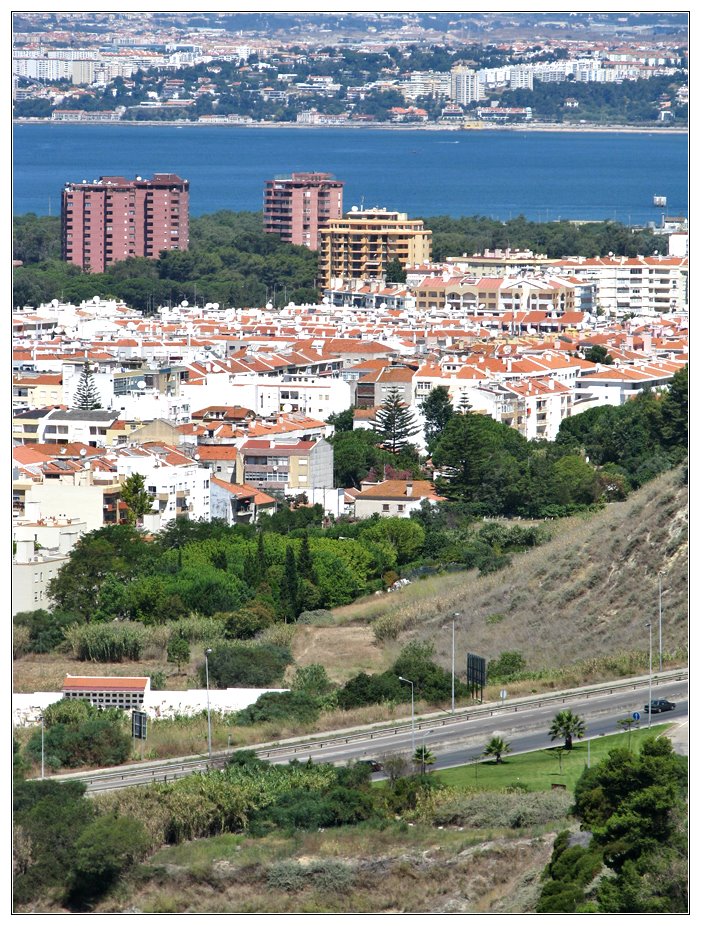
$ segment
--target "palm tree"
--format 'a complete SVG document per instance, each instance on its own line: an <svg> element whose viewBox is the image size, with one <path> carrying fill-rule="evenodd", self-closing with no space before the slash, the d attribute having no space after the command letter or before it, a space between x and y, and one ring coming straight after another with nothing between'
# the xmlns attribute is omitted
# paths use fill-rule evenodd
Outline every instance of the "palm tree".
<svg viewBox="0 0 701 926"><path fill-rule="evenodd" d="M554 718L549 730L549 735L552 740L562 737L565 739L565 749L570 751L573 747L573 738L582 739L586 728L583 720L579 715L573 714L571 710L567 709L559 712Z"/></svg>
<svg viewBox="0 0 701 926"><path fill-rule="evenodd" d="M413 758L414 765L421 765L421 774L426 774L426 767L435 764L436 758L427 746L423 745L416 749Z"/></svg>
<svg viewBox="0 0 701 926"><path fill-rule="evenodd" d="M493 736L487 744L482 754L483 757L494 757L497 764L502 764L502 756L510 751L510 744L505 741L502 736Z"/></svg>

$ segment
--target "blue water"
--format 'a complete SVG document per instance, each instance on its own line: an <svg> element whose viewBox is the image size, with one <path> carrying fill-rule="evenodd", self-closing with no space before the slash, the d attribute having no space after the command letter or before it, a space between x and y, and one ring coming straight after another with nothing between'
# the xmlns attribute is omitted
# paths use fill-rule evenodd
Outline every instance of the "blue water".
<svg viewBox="0 0 701 926"><path fill-rule="evenodd" d="M328 171L345 181L344 208L362 204L400 210L412 216L480 214L504 220L522 214L532 220L574 219L613 220L633 225L659 220L661 214L688 215L688 138L687 134L637 133L592 133L482 130L461 132L358 129L246 128L230 126L172 126L20 124L13 128L13 213L59 214L63 183L95 179L101 175L150 176L155 172L173 172L190 181L190 209L193 216L223 209L261 211L264 180L293 171ZM654 194L667 196L666 211L652 206Z"/></svg>

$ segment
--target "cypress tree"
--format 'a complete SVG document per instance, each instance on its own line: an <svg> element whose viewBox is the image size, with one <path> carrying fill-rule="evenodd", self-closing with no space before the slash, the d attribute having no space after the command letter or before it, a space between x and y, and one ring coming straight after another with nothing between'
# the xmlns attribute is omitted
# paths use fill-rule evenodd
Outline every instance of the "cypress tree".
<svg viewBox="0 0 701 926"><path fill-rule="evenodd" d="M398 388L393 387L388 393L384 402L377 413L373 428L380 435L382 446L391 452L396 453L401 450L409 443L409 439L419 433L421 429L416 423L413 413L401 399Z"/></svg>
<svg viewBox="0 0 701 926"><path fill-rule="evenodd" d="M244 557L243 572L243 580L251 589L256 589L260 583L262 576L260 566L259 558L256 554L250 553Z"/></svg>
<svg viewBox="0 0 701 926"><path fill-rule="evenodd" d="M286 549L285 570L281 585L281 603L283 615L286 623L288 620L295 620L297 616L298 596L298 573L293 548L289 544Z"/></svg>
<svg viewBox="0 0 701 926"><path fill-rule="evenodd" d="M297 568L299 576L307 579L313 583L316 583L316 578L314 570L313 561L310 550L308 534L304 533L297 561Z"/></svg>
<svg viewBox="0 0 701 926"><path fill-rule="evenodd" d="M93 375L87 358L84 363L79 383L74 396L74 407L83 410L90 410L99 409L102 407L99 393L95 385Z"/></svg>
<svg viewBox="0 0 701 926"><path fill-rule="evenodd" d="M264 575L268 565L265 550L264 540L262 531L259 531L257 538L257 557L261 576Z"/></svg>

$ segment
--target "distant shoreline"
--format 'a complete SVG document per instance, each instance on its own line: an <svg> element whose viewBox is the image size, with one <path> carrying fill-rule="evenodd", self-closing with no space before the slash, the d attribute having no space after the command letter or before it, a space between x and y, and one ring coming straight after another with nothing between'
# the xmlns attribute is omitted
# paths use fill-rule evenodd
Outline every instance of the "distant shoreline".
<svg viewBox="0 0 701 926"><path fill-rule="evenodd" d="M599 133L688 134L688 127L586 124L582 125L547 123L518 123L506 125L491 124L487 123L467 128L452 125L424 124L395 124L375 123L319 125L273 122L234 123L224 122L205 123L173 120L107 121L61 120L41 119L12 119L15 126L31 125L108 126L160 127L164 126L202 128L206 127L229 128L242 128L318 130L339 129L393 131L430 131L466 133L494 131Z"/></svg>

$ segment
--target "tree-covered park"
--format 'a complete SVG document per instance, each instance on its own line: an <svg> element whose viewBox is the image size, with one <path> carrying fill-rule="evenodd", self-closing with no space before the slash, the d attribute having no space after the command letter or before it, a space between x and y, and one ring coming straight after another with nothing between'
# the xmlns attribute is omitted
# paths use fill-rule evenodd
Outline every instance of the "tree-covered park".
<svg viewBox="0 0 701 926"><path fill-rule="evenodd" d="M264 233L262 213L223 211L190 219L190 243L188 251L163 251L158 259L134 258L111 265L104 274L92 274L61 260L60 217L27 214L13 219L13 258L23 263L14 270L13 306L36 305L56 298L76 303L97 296L119 298L132 307L151 314L160 306L188 301L192 304L218 303L221 307L283 306L289 302L317 302L322 294L316 289L317 253L307 248L283 243L277 236ZM425 226L433 231L433 259L498 248L529 249L555 258L576 254L589 257L610 252L624 256L649 255L660 249L660 239L649 230L636 231L616 222L600 222L577 225L567 222L530 222L520 215L505 222L481 216L463 217L434 216L424 218ZM391 264L391 278L402 279L401 268Z"/></svg>

